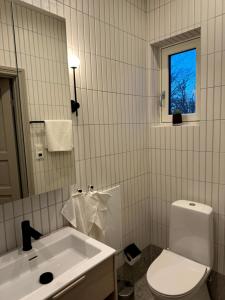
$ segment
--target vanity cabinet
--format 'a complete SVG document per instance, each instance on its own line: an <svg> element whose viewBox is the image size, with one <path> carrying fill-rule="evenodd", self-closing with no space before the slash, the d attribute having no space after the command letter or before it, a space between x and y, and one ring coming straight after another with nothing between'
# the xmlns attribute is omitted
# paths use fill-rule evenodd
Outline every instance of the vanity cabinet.
<svg viewBox="0 0 225 300"><path fill-rule="evenodd" d="M114 258L110 257L105 261L100 264L85 274L74 281L51 297L49 300L105 300L103 299L112 300L116 300L116 287L114 267Z"/></svg>

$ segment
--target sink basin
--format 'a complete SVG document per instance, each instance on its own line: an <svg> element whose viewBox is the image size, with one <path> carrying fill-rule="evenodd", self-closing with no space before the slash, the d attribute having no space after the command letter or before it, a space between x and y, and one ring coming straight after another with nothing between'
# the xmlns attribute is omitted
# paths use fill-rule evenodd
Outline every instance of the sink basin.
<svg viewBox="0 0 225 300"><path fill-rule="evenodd" d="M66 227L45 237L37 241L33 242L33 249L27 252L20 250L16 250L10 253L0 257L0 294L1 299L14 300L26 300L30 299L35 300L47 299L61 289L115 253L115 250L85 235L70 227ZM45 285L39 284L39 276L45 272L49 272L53 273L54 278L51 283Z"/></svg>

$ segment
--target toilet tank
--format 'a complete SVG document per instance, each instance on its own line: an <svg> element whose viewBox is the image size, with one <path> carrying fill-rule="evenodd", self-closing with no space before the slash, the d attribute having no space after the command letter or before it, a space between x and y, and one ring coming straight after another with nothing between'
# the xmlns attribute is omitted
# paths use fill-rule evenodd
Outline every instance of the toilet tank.
<svg viewBox="0 0 225 300"><path fill-rule="evenodd" d="M169 241L169 249L172 251L185 257L205 265L212 267L213 263L213 210L210 206L190 201L183 200L179 200L172 203L171 208L170 218Z"/></svg>

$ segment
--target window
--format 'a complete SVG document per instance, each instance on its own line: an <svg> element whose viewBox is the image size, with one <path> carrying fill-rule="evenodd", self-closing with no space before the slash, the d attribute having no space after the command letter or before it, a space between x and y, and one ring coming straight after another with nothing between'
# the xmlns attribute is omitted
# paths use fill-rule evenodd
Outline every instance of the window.
<svg viewBox="0 0 225 300"><path fill-rule="evenodd" d="M177 111L182 113L184 121L194 121L198 120L199 107L200 95L199 97L200 87L200 41L199 38L162 49L161 55L161 101L162 111L161 109L162 122L172 122L172 114Z"/></svg>

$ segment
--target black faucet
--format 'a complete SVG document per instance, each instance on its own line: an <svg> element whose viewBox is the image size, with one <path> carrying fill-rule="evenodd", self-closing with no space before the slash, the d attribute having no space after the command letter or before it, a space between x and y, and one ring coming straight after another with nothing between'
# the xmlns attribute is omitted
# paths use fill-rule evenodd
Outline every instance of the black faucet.
<svg viewBox="0 0 225 300"><path fill-rule="evenodd" d="M32 249L31 239L32 237L36 240L37 240L43 235L30 226L30 222L29 220L25 220L21 222L22 233L23 247L23 251L28 251Z"/></svg>

